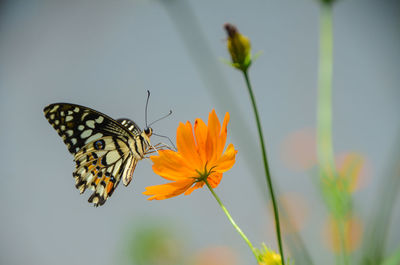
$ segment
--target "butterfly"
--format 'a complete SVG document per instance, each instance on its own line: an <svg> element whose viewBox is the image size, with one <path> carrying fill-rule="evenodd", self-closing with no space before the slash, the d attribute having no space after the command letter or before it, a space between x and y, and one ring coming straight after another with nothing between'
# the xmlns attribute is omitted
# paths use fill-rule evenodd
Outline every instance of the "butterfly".
<svg viewBox="0 0 400 265"><path fill-rule="evenodd" d="M44 108L44 115L48 121L61 137L66 145L69 151L74 157L76 167L73 173L75 180L75 185L81 194L88 188L93 190L93 194L89 197L88 201L96 206L103 205L112 194L118 185L121 179L126 187L131 181L133 173L139 160L145 158L147 154L157 151L150 143L150 137L153 133L153 129L147 126L143 131L134 121L125 118L115 120L104 114L90 108L74 104L64 103L55 103L49 105Z"/></svg>

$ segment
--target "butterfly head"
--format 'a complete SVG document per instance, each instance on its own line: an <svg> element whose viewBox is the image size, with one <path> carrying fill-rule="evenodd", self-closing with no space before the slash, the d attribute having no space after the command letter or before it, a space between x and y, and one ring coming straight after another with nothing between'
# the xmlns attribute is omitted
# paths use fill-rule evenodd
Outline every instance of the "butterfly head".
<svg viewBox="0 0 400 265"><path fill-rule="evenodd" d="M144 139L148 146L151 146L150 141L150 137L151 137L153 133L153 129L151 127L147 127L142 131L141 135L143 139Z"/></svg>
<svg viewBox="0 0 400 265"><path fill-rule="evenodd" d="M148 137L152 136L153 132L153 129L150 127L146 127L143 132L144 132L144 134Z"/></svg>

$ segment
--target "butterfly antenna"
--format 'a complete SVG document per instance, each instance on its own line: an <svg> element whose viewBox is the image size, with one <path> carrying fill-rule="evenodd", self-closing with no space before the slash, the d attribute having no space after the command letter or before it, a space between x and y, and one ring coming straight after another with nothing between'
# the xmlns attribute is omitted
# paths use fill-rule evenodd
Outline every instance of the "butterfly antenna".
<svg viewBox="0 0 400 265"><path fill-rule="evenodd" d="M169 113L158 119L150 123L148 126L150 126L155 123L171 115L172 114L172 110L170 110Z"/></svg>
<svg viewBox="0 0 400 265"><path fill-rule="evenodd" d="M168 139L171 144L175 150L176 152L177 149L173 142L172 141L168 136L161 135L159 134L153 133L153 135L164 138Z"/></svg>
<svg viewBox="0 0 400 265"><path fill-rule="evenodd" d="M147 128L149 127L147 123L147 119L148 105L150 95L150 91L148 89L147 92L147 98L145 108L145 120L146 128Z"/></svg>

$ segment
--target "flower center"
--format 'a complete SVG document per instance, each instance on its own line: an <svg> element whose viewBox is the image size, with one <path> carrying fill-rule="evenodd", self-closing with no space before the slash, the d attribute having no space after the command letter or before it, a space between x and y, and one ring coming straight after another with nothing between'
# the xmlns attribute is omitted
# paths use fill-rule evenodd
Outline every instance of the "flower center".
<svg viewBox="0 0 400 265"><path fill-rule="evenodd" d="M203 171L197 170L196 168L196 172L200 175L196 178L196 182L199 182L207 180L208 176L209 176L214 172L216 172L212 170L216 167L214 166L209 169L207 169L207 161L204 167Z"/></svg>

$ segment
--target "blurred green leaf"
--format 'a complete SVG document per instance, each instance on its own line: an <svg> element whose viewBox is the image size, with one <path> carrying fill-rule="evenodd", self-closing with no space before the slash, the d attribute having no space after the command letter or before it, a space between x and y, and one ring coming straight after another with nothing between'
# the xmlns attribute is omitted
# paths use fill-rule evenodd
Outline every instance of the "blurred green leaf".
<svg viewBox="0 0 400 265"><path fill-rule="evenodd" d="M362 265L372 265L381 264L383 259L386 243L386 239L388 235L394 205L400 189L400 148L399 150L400 142L400 128L398 132L397 142L392 145L393 149L391 153L388 157L388 164L389 162L387 173L380 175L380 185L375 205L370 206L371 209L375 209L371 213L371 217L366 227L366 231L364 243L362 249L362 258L359 264Z"/></svg>
<svg viewBox="0 0 400 265"><path fill-rule="evenodd" d="M381 264L383 265L396 265L400 264L400 247L398 247L396 251Z"/></svg>
<svg viewBox="0 0 400 265"><path fill-rule="evenodd" d="M183 245L178 236L177 237L177 232L174 228L163 223L160 223L152 220L148 220L133 227L131 232L128 236L127 249L128 257L131 264L140 265L175 265L182 264L183 256Z"/></svg>

